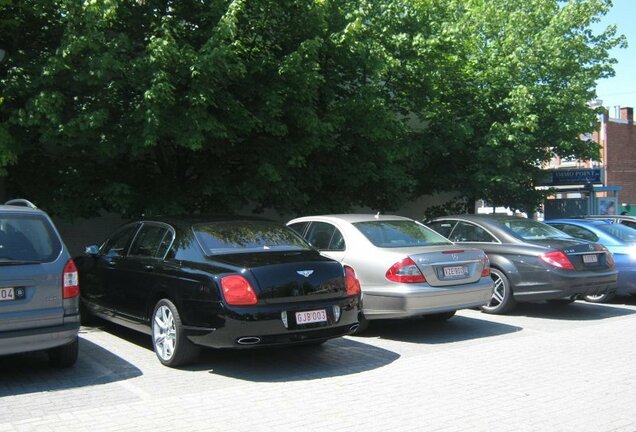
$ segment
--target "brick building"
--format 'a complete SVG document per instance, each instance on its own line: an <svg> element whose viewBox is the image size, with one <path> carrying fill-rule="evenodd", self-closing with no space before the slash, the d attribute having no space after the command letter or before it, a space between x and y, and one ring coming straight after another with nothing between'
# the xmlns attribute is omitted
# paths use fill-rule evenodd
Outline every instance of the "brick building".
<svg viewBox="0 0 636 432"><path fill-rule="evenodd" d="M622 107L618 118L610 118L607 109L599 118L600 124L598 130L584 138L593 140L601 145L601 160L577 160L573 158L563 158L555 157L544 167L548 175L543 185L555 188L557 192L544 203L546 218L565 217L588 214L602 214L606 211L618 212L626 210L632 215L636 215L636 127L633 116L633 107Z"/></svg>
<svg viewBox="0 0 636 432"><path fill-rule="evenodd" d="M600 130L594 134L594 138L602 147L602 164L604 168L605 176L604 183L607 185L618 186L622 188L619 197L620 202L630 204L632 208L636 207L636 126L634 120L632 107L622 107L620 111L620 118L609 118L607 111L601 117Z"/></svg>

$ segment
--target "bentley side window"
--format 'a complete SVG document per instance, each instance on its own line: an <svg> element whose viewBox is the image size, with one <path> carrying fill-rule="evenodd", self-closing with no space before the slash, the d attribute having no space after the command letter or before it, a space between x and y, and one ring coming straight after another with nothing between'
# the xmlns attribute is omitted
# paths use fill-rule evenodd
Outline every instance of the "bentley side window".
<svg viewBox="0 0 636 432"><path fill-rule="evenodd" d="M113 235L104 245L101 251L103 255L110 257L117 257L126 255L127 247L132 237L137 230L139 224L134 224L132 225L127 225Z"/></svg>
<svg viewBox="0 0 636 432"><path fill-rule="evenodd" d="M135 238L131 247L129 255L134 256L163 258L167 249L165 239L170 231L167 227L163 226L148 224L144 224ZM160 253L163 249L163 254Z"/></svg>

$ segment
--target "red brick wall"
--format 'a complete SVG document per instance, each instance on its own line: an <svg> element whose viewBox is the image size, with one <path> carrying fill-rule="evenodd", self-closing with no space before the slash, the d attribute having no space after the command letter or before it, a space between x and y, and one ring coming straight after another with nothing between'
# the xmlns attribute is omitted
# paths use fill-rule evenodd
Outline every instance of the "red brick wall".
<svg viewBox="0 0 636 432"><path fill-rule="evenodd" d="M636 125L632 122L630 123L614 121L607 121L606 159L604 161L607 177L606 185L610 186L622 186L619 197L620 202L632 204L636 204Z"/></svg>

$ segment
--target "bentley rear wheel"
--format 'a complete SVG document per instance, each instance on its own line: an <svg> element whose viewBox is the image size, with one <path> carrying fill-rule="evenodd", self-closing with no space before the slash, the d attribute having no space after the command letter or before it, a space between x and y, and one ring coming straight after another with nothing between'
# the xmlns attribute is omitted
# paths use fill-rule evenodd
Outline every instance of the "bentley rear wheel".
<svg viewBox="0 0 636 432"><path fill-rule="evenodd" d="M198 348L189 341L185 335L181 319L178 311L175 305L169 299L162 299L155 306L151 325L152 329L152 340L154 350L160 362L165 365L171 367L175 367L180 366L192 361L198 353Z"/></svg>

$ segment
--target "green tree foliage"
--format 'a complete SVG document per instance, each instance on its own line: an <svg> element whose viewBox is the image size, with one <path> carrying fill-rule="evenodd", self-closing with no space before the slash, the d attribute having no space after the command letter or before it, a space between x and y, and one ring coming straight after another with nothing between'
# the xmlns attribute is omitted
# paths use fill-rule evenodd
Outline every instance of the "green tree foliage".
<svg viewBox="0 0 636 432"><path fill-rule="evenodd" d="M0 0L0 47L5 53L4 57L0 62L0 176L6 175L6 167L17 162L18 151L22 140L26 138L24 132L21 128L10 128L9 115L27 102L27 97L16 97L7 99L7 93L13 93L6 88L22 88L21 93L27 93L31 86L30 76L39 74L42 65L59 44L62 31L58 18L59 13L55 0L47 0L28 2L17 0ZM12 74L6 73L10 69L14 70Z"/></svg>
<svg viewBox="0 0 636 432"><path fill-rule="evenodd" d="M592 35L588 25L608 8L608 0L525 0L233 0L19 0L0 0L0 48L7 49L7 58L0 65L0 170L8 170L8 192L32 199L52 212L76 217L107 209L125 214L276 209L288 213L345 211L359 205L385 210L394 209L416 194L448 190L514 207L532 206L538 201L533 188L539 164L554 155L585 157L596 155L596 146L578 139L581 133L591 130L595 117L585 104L594 96L594 82L612 72L607 50L621 42L612 28L602 35Z"/></svg>
<svg viewBox="0 0 636 432"><path fill-rule="evenodd" d="M617 37L615 28L610 27L603 34L594 35L589 26L607 12L612 2L604 0L573 0L565 2L550 0L453 0L415 2L409 34L411 58L403 71L409 77L398 82L407 84L403 92L422 101L414 104L414 111L428 127L423 147L426 158L435 158L438 162L428 171L423 171L419 183L421 193L445 186L436 180L443 179L448 190L457 190L470 199L485 198L494 205L533 210L541 201L543 193L534 189L541 175L541 166L554 156L599 159L599 147L593 141L582 139L582 134L592 132L597 122L596 113L588 107L588 102L595 98L595 84L598 79L612 75L614 60L609 57L608 50L624 43L624 37ZM409 91L420 76L428 78L420 80L420 93Z"/></svg>
<svg viewBox="0 0 636 432"><path fill-rule="evenodd" d="M14 195L24 195L62 214L89 214L103 208L124 213L202 211L231 211L250 205L257 210L268 206L286 212L344 210L360 204L393 209L411 194L415 182L404 170L412 150L406 138L406 120L393 108L389 91L383 84L386 69L381 47L374 46L371 33L361 34L359 1L328 2L295 0L223 1L129 1L99 0L80 2L69 0L50 3L48 13L64 32L51 32L50 44L32 69L23 69L24 59L12 59L4 79L6 98L1 115L18 144L19 164L10 168L9 185ZM40 0L32 0L31 5L35 14Z"/></svg>

